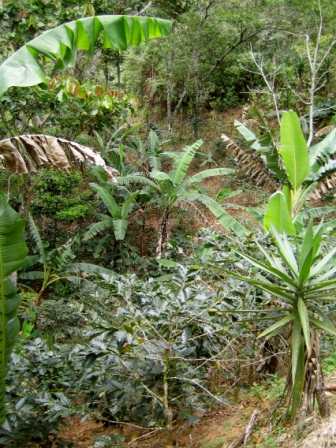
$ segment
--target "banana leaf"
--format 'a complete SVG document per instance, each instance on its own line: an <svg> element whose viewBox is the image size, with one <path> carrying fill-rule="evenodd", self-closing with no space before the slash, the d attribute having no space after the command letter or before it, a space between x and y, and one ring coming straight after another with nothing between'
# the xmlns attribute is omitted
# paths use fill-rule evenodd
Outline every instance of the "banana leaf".
<svg viewBox="0 0 336 448"><path fill-rule="evenodd" d="M103 33L103 47L123 51L131 45L135 46L150 39L169 35L172 24L168 20L145 17L114 15L89 17L66 23L43 33L25 45L7 59L0 67L0 99L8 88L15 86L20 87L47 84L45 75L37 60L38 56L42 55L48 60L58 61L56 68L74 67L78 50L85 50L92 54L95 45L101 32Z"/></svg>
<svg viewBox="0 0 336 448"><path fill-rule="evenodd" d="M0 328L0 425L5 422L5 408L4 403L6 367L20 327L19 319L17 317L17 311L20 304L20 298L14 285L8 278L9 275L24 265L26 256L28 252L24 239L23 231L27 221L21 219L20 215L16 212L8 204L4 192L0 192L0 258L1 306L0 317L1 321Z"/></svg>

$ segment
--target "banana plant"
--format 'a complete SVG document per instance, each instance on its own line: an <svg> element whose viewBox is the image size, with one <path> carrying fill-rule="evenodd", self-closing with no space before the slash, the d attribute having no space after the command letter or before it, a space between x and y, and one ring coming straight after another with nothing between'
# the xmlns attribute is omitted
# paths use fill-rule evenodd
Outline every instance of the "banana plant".
<svg viewBox="0 0 336 448"><path fill-rule="evenodd" d="M110 276L114 274L109 270L93 264L87 263L79 263L73 262L75 255L72 250L73 241L70 241L58 248L50 250L44 242L36 225L31 215L29 215L28 222L28 227L29 233L33 242L33 249L35 254L27 257L27 262L25 268L20 274L19 278L25 280L40 281L41 285L36 295L35 304L40 305L41 301L45 296L52 285L57 282L64 281L72 282L82 289L97 290L97 286L92 282L82 276L84 272L86 277L93 275L105 275ZM42 265L42 269L30 269L36 265Z"/></svg>
<svg viewBox="0 0 336 448"><path fill-rule="evenodd" d="M141 192L143 197L147 193L148 199L156 202L162 211L159 226L157 245L157 258L161 258L164 245L169 241L170 235L170 220L173 210L178 207L187 211L195 216L205 218L201 212L193 203L199 203L205 205L217 218L222 225L233 230L237 235L242 236L248 233L245 227L227 213L224 207L220 205L217 201L208 195L202 192L198 184L204 180L211 177L230 174L235 171L227 168L217 168L204 170L192 176L187 176L187 173L196 153L203 142L200 140L191 145L186 147L180 152L165 152L164 156L173 159L173 165L171 170L167 173L157 169L152 169L149 173L151 180L144 176L134 174L124 177L118 177L118 183L121 185L128 185L134 183L143 184L146 188ZM226 198L233 196L239 192L231 192L226 195ZM151 166L160 166L158 162Z"/></svg>
<svg viewBox="0 0 336 448"><path fill-rule="evenodd" d="M5 423L5 407L4 403L5 389L5 381L6 369L10 354L20 329L20 324L17 315L17 311L20 304L20 297L17 293L17 289L8 277L11 273L22 267L26 261L26 256L28 252L24 239L24 229L26 221L21 219L20 215L16 212L8 205L4 192L0 192L0 262L1 302L0 317L1 321L0 330L0 424Z"/></svg>
<svg viewBox="0 0 336 448"><path fill-rule="evenodd" d="M320 217L325 214L333 211L331 207L317 207L307 210L305 206L307 198L320 197L318 193L319 189L326 191L334 185L333 181L328 180L325 187L325 179L336 171L336 165L331 158L335 152L336 129L332 129L330 133L320 142L309 149L302 132L300 120L293 111L283 112L280 129L280 147L278 151L275 133L269 128L265 119L254 105L249 112L250 119L246 120L242 123L235 119L234 125L250 146L250 150L261 157L260 161L250 156L248 152L238 147L233 140L223 134L222 138L227 144L228 150L234 153L235 159L244 166L246 171L255 181L257 185L262 184L271 189L277 189L275 178L283 185L281 191L277 191L271 196L265 213L264 208L250 209L252 215L263 227L266 232L272 224L281 232L285 231L289 235L299 233L303 227L303 222L312 217ZM262 132L258 137L249 127L260 125Z"/></svg>
<svg viewBox="0 0 336 448"><path fill-rule="evenodd" d="M103 47L123 51L127 49L130 45L135 46L150 39L170 35L172 24L167 20L147 17L115 15L89 17L66 23L55 28L44 32L18 50L0 65L0 99L8 88L15 86L23 87L37 85L47 85L46 77L37 60L41 54L47 60L57 61L56 69L70 68L75 66L78 50L84 50L92 54L99 37L102 32Z"/></svg>
<svg viewBox="0 0 336 448"><path fill-rule="evenodd" d="M85 240L89 240L99 233L105 231L113 231L113 234L107 234L97 246L94 253L95 258L99 257L103 251L112 240L114 236L116 241L121 241L125 239L125 237L128 225L128 218L135 204L135 201L139 193L139 191L129 194L123 205L119 206L111 193L110 193L108 188L99 185L95 183L90 183L91 188L96 191L109 211L110 215L102 214L98 214L94 215L99 219L99 222L91 224L88 229L83 238Z"/></svg>
<svg viewBox="0 0 336 448"><path fill-rule="evenodd" d="M291 355L291 364L288 374L287 389L289 393L292 419L296 416L302 403L311 403L316 397L321 415L323 418L330 414L324 390L322 371L319 354L319 340L317 336L317 330L321 330L336 336L336 329L323 311L323 305L336 300L336 265L335 261L336 247L332 248L327 254L322 253L323 229L322 224L314 231L312 219L303 233L303 238L289 237L286 233L280 234L274 226L271 231L276 252L266 251L258 244L262 261L238 250L234 250L259 272L257 276L246 276L221 268L231 277L258 287L275 298L282 305L278 308L269 310L273 315L269 318L274 320L274 312L278 314L277 321L262 332L259 336L268 338L281 334L288 338Z"/></svg>
<svg viewBox="0 0 336 448"><path fill-rule="evenodd" d="M312 173L318 173L318 166L321 166L322 154L327 154L330 150L331 142L329 141L328 145L321 143L312 148L310 153L301 128L300 122L295 112L289 111L283 113L280 130L281 142L279 152L282 158L287 177L287 181L283 186L282 191L278 191L271 196L267 205L263 221L264 228L265 232L273 226L281 233L285 232L288 235L292 235L299 234L303 228L304 221L307 216L314 217L320 216L333 211L333 207L328 207L314 208L308 211L303 210L309 195L316 186L318 182L312 182Z"/></svg>

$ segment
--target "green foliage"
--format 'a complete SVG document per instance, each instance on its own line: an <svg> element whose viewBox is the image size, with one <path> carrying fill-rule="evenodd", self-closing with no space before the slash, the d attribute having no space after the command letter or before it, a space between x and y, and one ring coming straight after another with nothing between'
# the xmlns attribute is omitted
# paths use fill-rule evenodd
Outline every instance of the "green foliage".
<svg viewBox="0 0 336 448"><path fill-rule="evenodd" d="M136 192L128 195L121 207L118 205L113 195L109 191L109 189L94 183L90 183L90 185L99 195L104 203L110 214L110 216L101 214L96 215L100 220L100 222L96 224L91 224L89 229L84 236L84 240L90 239L98 233L107 230L113 230L115 239L118 241L124 240L128 224L127 218L128 218L135 204L135 200L140 192ZM99 257L102 251L95 251L95 256Z"/></svg>
<svg viewBox="0 0 336 448"><path fill-rule="evenodd" d="M32 215L38 217L41 221L43 216L56 220L72 222L83 218L92 215L95 202L91 200L91 192L87 189L83 189L85 186L82 174L78 172L74 173L66 173L58 171L50 170L43 174L40 179L37 175L38 182L35 188L36 193L31 206L31 211Z"/></svg>
<svg viewBox="0 0 336 448"><path fill-rule="evenodd" d="M0 317L1 321L0 330L1 339L0 352L0 424L4 423L5 419L5 410L4 405L6 369L15 340L20 328L19 321L17 317L17 311L20 304L20 297L17 293L17 289L8 277L9 275L24 265L26 261L27 249L23 235L23 230L26 223L6 202L5 194L1 191L0 196L0 261L1 309Z"/></svg>
<svg viewBox="0 0 336 448"><path fill-rule="evenodd" d="M197 408L203 408L205 402L214 398L226 402L220 395L212 396L207 391L206 381L207 375L206 370L207 359L211 351L211 359L220 359L221 345L228 336L227 329L217 322L217 317L209 315L208 308L219 300L197 281L197 267L192 266L188 269L179 264L171 275L155 281L141 282L134 276L127 278L120 276L118 280L112 280L111 285L114 291L110 298L110 303L117 307L113 320L106 321L107 314L96 322L97 326L90 331L91 339L89 351L83 349L85 372L83 382L91 381L92 385L86 400L97 402L97 409L106 420L119 421L128 420L148 425L159 424L168 418L169 411L172 406L185 418L192 422L195 417L194 413ZM197 388L200 393L192 394Z"/></svg>
<svg viewBox="0 0 336 448"><path fill-rule="evenodd" d="M236 279L256 286L276 297L284 303L286 307L277 310L278 320L260 334L259 337L271 337L280 333L291 335L291 368L289 376L291 380L291 409L292 417L295 417L301 404L302 395L307 379L305 375L307 361L314 348L315 340L310 338L314 328L336 335L336 329L318 305L319 302L334 300L333 294L336 289L336 283L333 277L336 270L335 265L332 259L336 250L333 249L323 256L321 252L322 226L314 233L311 220L302 236L302 240L297 238L291 241L286 234L280 235L274 227L271 231L276 249L275 253L264 251L260 245L259 248L265 261L260 261L240 251L236 251L239 255L257 269L258 277L248 277L223 269L227 274ZM318 318L314 317L316 313Z"/></svg>
<svg viewBox="0 0 336 448"><path fill-rule="evenodd" d="M58 345L47 344L40 337L18 346L12 356L10 372L7 381L7 422L0 430L0 443L9 446L18 447L32 442L40 444L50 441L50 446L57 437L57 433L65 418L73 414L74 408L70 400L71 394L71 387L80 375L80 371L69 353L69 346L65 344Z"/></svg>
<svg viewBox="0 0 336 448"><path fill-rule="evenodd" d="M45 58L58 61L57 68L74 67L76 60L77 50L85 50L92 54L100 32L103 31L103 42L105 48L112 48L116 50L126 50L129 45L137 45L152 38L168 35L171 28L171 23L165 20L140 17L114 16L96 16L78 20L45 32L34 39L11 56L0 66L0 99L9 87L16 86L30 86L47 83L44 73L36 60L38 55L42 54ZM15 78L11 75L15 73Z"/></svg>

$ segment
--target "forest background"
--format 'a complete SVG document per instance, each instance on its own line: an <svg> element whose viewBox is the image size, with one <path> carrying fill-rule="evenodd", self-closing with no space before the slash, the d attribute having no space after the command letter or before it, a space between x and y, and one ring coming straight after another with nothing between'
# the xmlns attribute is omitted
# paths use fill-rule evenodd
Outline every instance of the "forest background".
<svg viewBox="0 0 336 448"><path fill-rule="evenodd" d="M7 419L1 431L2 442L12 446L78 446L60 435L59 426L72 415L90 416L119 428L137 427L149 431L165 430L166 445L204 446L176 440L173 429L181 422L196 424L208 411L238 404L240 394L253 386L257 395L276 384L279 398L286 372L290 375L301 368L292 338L296 323L282 314L281 290L266 290L264 283L248 282L262 268L259 248L282 253L280 239L270 240L263 230L282 231L307 243L309 217L324 221L321 254L331 254L325 266L333 270L335 137L335 8L330 2L280 1L104 1L88 2L30 0L0 3L0 64L23 45L46 30L78 18L109 14L150 16L173 20L173 32L167 37L151 41L123 52L105 48L99 40L92 55L79 50L75 67L61 71L52 63L38 58L48 76L48 85L6 90L0 101L0 140L28 134L53 136L58 145L62 138L99 151L107 164L120 171L113 185L98 166L70 173L49 169L30 175L1 172L1 187L12 207L28 218L26 233L29 260L19 273L21 331L7 372ZM303 379L309 369L322 376L318 343L309 354L313 327L332 333L321 341L321 349L326 358L324 370L332 369L336 361L332 349L336 332L332 328L334 308L329 299L317 306L315 297L311 308L298 314L301 319L299 353L304 353ZM293 127L317 153L316 166L295 186L281 146L285 138L284 111L295 110L301 127ZM316 389L306 380L287 388L287 401L272 416L278 421L286 420L288 404L294 418L301 404L309 414ZM270 198L281 203L280 195L270 196L283 185L305 194L296 205L292 195L288 228L280 228L270 215L273 205L263 206ZM125 433L111 430L93 442L95 447L120 446L130 442ZM260 438L259 446L270 446L271 433ZM304 390L310 404L295 402ZM261 334L275 338L273 343L256 338ZM319 364L309 367L313 357Z"/></svg>

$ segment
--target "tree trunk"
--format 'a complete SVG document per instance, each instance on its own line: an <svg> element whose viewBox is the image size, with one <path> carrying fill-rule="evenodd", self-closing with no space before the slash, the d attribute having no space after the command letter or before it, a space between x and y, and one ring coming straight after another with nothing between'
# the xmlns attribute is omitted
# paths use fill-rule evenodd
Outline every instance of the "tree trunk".
<svg viewBox="0 0 336 448"><path fill-rule="evenodd" d="M96 73L97 67L100 57L102 53L102 51L100 48L94 55L87 77L88 79L92 79L95 73Z"/></svg>
<svg viewBox="0 0 336 448"><path fill-rule="evenodd" d="M168 242L169 238L169 217L170 213L168 209L166 207L163 212L163 215L161 219L158 234L157 247L156 251L157 255L157 259L161 259L163 250L165 244Z"/></svg>

